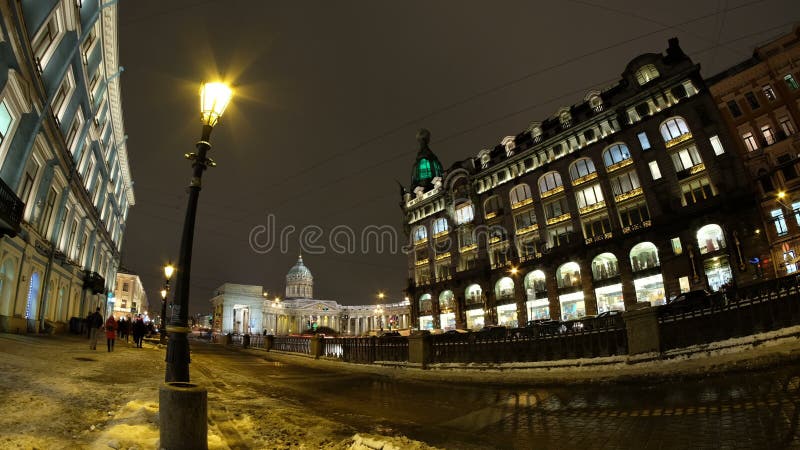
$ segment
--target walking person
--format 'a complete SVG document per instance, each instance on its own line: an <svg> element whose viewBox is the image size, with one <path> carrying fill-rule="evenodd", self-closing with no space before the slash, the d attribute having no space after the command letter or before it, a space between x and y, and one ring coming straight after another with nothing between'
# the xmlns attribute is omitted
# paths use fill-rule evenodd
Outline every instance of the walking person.
<svg viewBox="0 0 800 450"><path fill-rule="evenodd" d="M115 341L117 329L117 323L112 314L106 321L105 326L106 335L108 352L113 352L114 348Z"/></svg>
<svg viewBox="0 0 800 450"><path fill-rule="evenodd" d="M98 334L103 325L103 321L102 316L100 313L100 309L101 308L97 307L96 311L88 317L88 321L90 342L90 349L96 350L97 342L98 338Z"/></svg>
<svg viewBox="0 0 800 450"><path fill-rule="evenodd" d="M133 325L133 335L135 344L137 348L142 348L143 338L145 333L146 327L141 317L137 317Z"/></svg>

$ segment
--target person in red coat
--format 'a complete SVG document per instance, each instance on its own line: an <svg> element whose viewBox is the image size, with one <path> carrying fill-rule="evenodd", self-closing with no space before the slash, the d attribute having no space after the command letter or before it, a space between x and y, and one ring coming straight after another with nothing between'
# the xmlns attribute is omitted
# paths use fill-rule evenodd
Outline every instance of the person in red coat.
<svg viewBox="0 0 800 450"><path fill-rule="evenodd" d="M112 314L107 320L105 324L105 329L106 333L107 341L108 352L112 352L114 348L116 334L117 328L117 323Z"/></svg>

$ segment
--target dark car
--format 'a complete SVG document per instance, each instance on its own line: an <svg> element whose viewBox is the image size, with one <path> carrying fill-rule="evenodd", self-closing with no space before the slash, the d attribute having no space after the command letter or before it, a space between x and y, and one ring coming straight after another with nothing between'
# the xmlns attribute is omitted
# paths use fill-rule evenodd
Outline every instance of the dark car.
<svg viewBox="0 0 800 450"><path fill-rule="evenodd" d="M691 311L706 308L722 305L720 294L713 294L705 290L694 290L682 293L673 298L667 300L666 307L674 311L681 312Z"/></svg>
<svg viewBox="0 0 800 450"><path fill-rule="evenodd" d="M527 326L528 329L533 329L537 335L549 335L559 333L561 324L559 321L548 319L542 319L538 320L534 320L528 321Z"/></svg>
<svg viewBox="0 0 800 450"><path fill-rule="evenodd" d="M477 332L483 335L491 337L506 338L508 330L505 326L497 325L490 325L484 327Z"/></svg>
<svg viewBox="0 0 800 450"><path fill-rule="evenodd" d="M379 333L379 337L397 337L402 335L397 331L386 331L380 334Z"/></svg>

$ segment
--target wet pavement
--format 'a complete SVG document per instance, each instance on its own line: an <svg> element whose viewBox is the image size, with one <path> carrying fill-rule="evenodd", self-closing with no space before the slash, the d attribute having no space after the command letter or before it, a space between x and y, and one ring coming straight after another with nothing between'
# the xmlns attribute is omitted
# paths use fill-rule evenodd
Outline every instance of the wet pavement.
<svg viewBox="0 0 800 450"><path fill-rule="evenodd" d="M229 350L220 345L193 344L193 368L213 383L209 393L209 407L213 407L214 397L237 391L244 401L255 401L253 397L264 396L303 406L333 422L342 424L341 433L362 432L394 436L401 435L438 447L457 449L488 448L642 448L651 449L726 448L800 448L798 432L798 402L800 398L800 362L761 371L732 373L705 378L656 383L614 384L540 388L403 380L349 371L345 364L339 371L278 361L268 354L261 356ZM247 437L238 436L244 446Z"/></svg>

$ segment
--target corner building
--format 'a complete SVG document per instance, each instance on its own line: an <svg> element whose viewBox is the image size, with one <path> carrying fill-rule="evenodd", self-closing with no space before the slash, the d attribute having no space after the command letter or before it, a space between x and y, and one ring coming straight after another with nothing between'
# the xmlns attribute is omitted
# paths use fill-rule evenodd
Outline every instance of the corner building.
<svg viewBox="0 0 800 450"><path fill-rule="evenodd" d="M485 325L523 326L532 319L570 320L611 310L625 310L642 301L656 306L681 292L696 289L718 290L727 283L742 284L752 282L754 270L745 263L751 255L761 254L763 244L754 233L760 223L746 173L696 65L683 52L674 38L664 54L643 54L630 61L617 84L603 91L590 91L582 103L559 109L554 116L531 124L528 129L445 169L429 146L429 133L422 129L417 137L420 149L412 170L412 183L402 194L401 206L410 247L408 292L413 325L422 329L480 328Z"/></svg>
<svg viewBox="0 0 800 450"><path fill-rule="evenodd" d="M71 317L84 317L98 306L109 314L108 292L113 291L128 211L135 203L129 166L122 109L117 34L117 3L97 0L0 0L0 217L0 330L16 332L37 331L50 327L62 331Z"/></svg>

